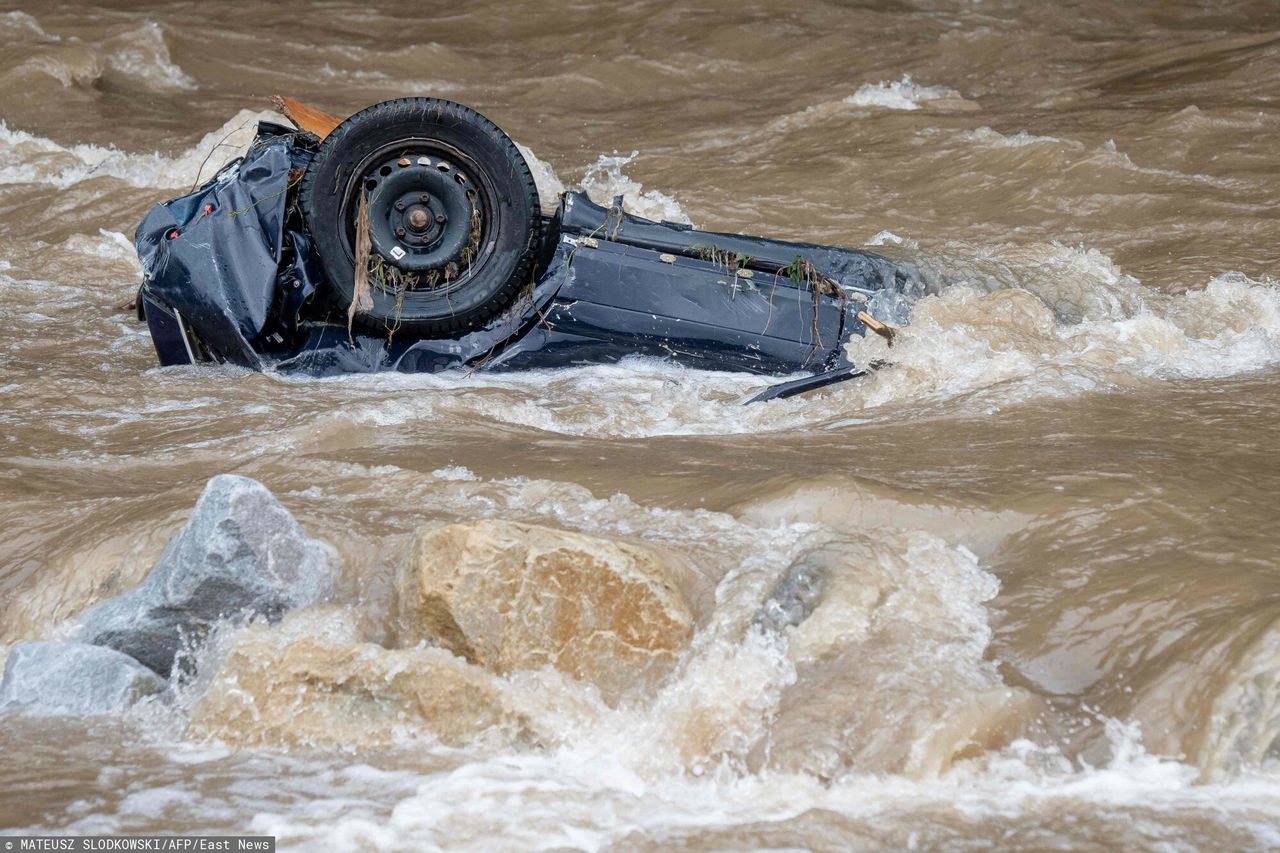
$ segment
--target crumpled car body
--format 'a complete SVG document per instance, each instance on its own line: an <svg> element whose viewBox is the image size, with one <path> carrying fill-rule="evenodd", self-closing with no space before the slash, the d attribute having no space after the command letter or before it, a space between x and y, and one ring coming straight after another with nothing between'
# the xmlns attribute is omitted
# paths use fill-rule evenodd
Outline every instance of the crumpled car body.
<svg viewBox="0 0 1280 853"><path fill-rule="evenodd" d="M607 208L574 191L563 195L554 214L543 214L538 260L527 286L506 310L476 328L448 337L419 337L390 327L382 336L358 330L314 305L327 283L293 189L316 149L316 137L264 121L248 151L192 193L157 205L137 228L136 241L144 277L138 302L162 366L219 361L255 369L323 375L373 371L518 370L616 362L630 356L654 357L697 368L782 376L801 373L811 376L782 385L770 396L783 396L863 372L848 359L845 343L879 325L868 311L880 295L901 292L910 279L903 269L873 252L697 230L683 225L648 220L625 212L620 198Z"/></svg>

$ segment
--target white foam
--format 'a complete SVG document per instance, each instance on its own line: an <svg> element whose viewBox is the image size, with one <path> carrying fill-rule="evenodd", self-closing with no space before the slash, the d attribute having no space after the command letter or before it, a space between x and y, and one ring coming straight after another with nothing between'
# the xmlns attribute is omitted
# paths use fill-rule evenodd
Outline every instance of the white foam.
<svg viewBox="0 0 1280 853"><path fill-rule="evenodd" d="M865 243L869 246L903 246L914 249L918 248L916 241L902 237L888 230L882 230L876 234Z"/></svg>
<svg viewBox="0 0 1280 853"><path fill-rule="evenodd" d="M443 468L436 469L431 472L432 476L442 480L459 481L477 481L479 478L469 469L464 466L451 466Z"/></svg>
<svg viewBox="0 0 1280 853"><path fill-rule="evenodd" d="M529 167L538 190L542 210L549 212L554 210L558 203L560 195L565 192L565 187L550 165L536 156L532 149L517 143L517 147Z"/></svg>
<svg viewBox="0 0 1280 853"><path fill-rule="evenodd" d="M1176 850L1179 828L1158 826L1162 817L1196 812L1235 824L1256 837L1257 849L1269 849L1280 836L1262 815L1276 813L1274 783L1263 782L1221 786L1196 786L1192 768L1146 755L1139 745L1104 767L1076 771L1052 751L1021 740L995 760L927 782L912 782L892 775L851 777L831 785L796 774L672 776L656 780L640 777L605 756L590 761L572 753L518 755L478 761L457 770L423 777L415 792L399 801L386 822L331 812L327 815L260 813L252 824L254 831L280 835L288 846L341 849L559 849L603 850L636 845L635 837L680 838L682 831L715 833L722 829L753 839L750 827L781 823L808 814L836 813L853 838L908 838L917 832L935 843L956 838L953 813L968 821L992 820L997 826L1025 821L1033 832L1048 812L1080 813L1082 819L1097 809L1141 811L1158 821L1147 834L1161 836ZM815 836L802 821L794 830L811 843Z"/></svg>
<svg viewBox="0 0 1280 853"><path fill-rule="evenodd" d="M87 144L62 145L49 139L10 127L0 118L0 184L37 183L64 189L85 180L100 177L112 177L137 187L188 188L198 180L207 179L225 162L241 155L255 136L257 121L279 119L274 112L242 110L221 127L207 134L193 147L174 156L134 153Z"/></svg>
<svg viewBox="0 0 1280 853"><path fill-rule="evenodd" d="M656 190L644 190L642 184L622 173L622 168L630 163L640 154L637 150L628 155L600 155L596 163L589 167L580 182L580 187L597 204L610 206L615 196L623 195L625 211L652 220L663 220L685 224L692 222L676 200L671 196Z"/></svg>
<svg viewBox="0 0 1280 853"><path fill-rule="evenodd" d="M925 104L935 101L954 100L964 100L957 91L945 86L926 86L915 83L910 74L905 74L901 80L864 84L853 94L843 99L844 103L857 106L911 111L920 109Z"/></svg>
<svg viewBox="0 0 1280 853"><path fill-rule="evenodd" d="M962 140L984 144L993 147L1002 147L1017 148L1035 145L1061 145L1076 150L1083 150L1084 146L1079 142L1068 140L1062 140L1052 136L1031 134L1025 131L1021 131L1011 136L1002 134L987 126L983 126L971 131L964 131L959 135Z"/></svg>
<svg viewBox="0 0 1280 853"><path fill-rule="evenodd" d="M968 404L988 408L1038 397L1060 397L1127 386L1142 380L1221 377L1245 373L1280 363L1280 289L1272 281L1255 281L1235 272L1215 277L1205 287L1174 296L1153 291L1119 272L1103 253L1055 246L1040 253L1036 268L1014 268L1015 282L1000 282L976 276L922 299L912 309L910 325L902 329L891 352L875 335L854 340L848 350L857 364L884 357L894 363L851 390L862 408L973 395Z"/></svg>
<svg viewBox="0 0 1280 853"><path fill-rule="evenodd" d="M154 22L148 22L142 26L103 43L109 67L118 72L156 89L193 90L197 88L197 82L172 61L161 27Z"/></svg>

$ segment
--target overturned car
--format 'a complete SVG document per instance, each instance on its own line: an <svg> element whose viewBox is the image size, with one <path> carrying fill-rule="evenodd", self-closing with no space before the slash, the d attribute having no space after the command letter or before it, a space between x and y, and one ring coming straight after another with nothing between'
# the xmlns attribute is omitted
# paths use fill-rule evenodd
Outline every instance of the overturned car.
<svg viewBox="0 0 1280 853"><path fill-rule="evenodd" d="M342 121L283 98L276 102L297 127L261 122L249 150L193 193L157 205L137 228L136 240L144 277L137 302L163 366L208 361L321 375L359 371L513 370L611 362L633 355L664 358L696 368L747 371L766 375L810 374L772 387L756 399L781 397L862 374L864 366L849 363L844 344L854 335L894 333L875 317L878 298L906 290L911 277L898 265L866 251L704 231L627 214L619 197L607 208L576 192L564 193L553 213L544 213L530 168L512 140L490 121L463 105L430 97L380 102Z"/></svg>

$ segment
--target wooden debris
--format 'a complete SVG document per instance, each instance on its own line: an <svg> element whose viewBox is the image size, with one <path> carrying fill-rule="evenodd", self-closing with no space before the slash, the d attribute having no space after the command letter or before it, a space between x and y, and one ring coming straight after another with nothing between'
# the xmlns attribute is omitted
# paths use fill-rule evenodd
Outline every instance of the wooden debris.
<svg viewBox="0 0 1280 853"><path fill-rule="evenodd" d="M892 346L897 330L877 320L868 313L864 311L859 311L856 316L861 321L870 329L886 339L891 347Z"/></svg>
<svg viewBox="0 0 1280 853"><path fill-rule="evenodd" d="M369 216L367 206L367 197L362 193L355 225L355 262L352 300L348 310L348 330L350 338L354 318L357 313L365 313L373 308L373 300L371 292L369 274L369 263L371 251L371 239L369 231Z"/></svg>
<svg viewBox="0 0 1280 853"><path fill-rule="evenodd" d="M306 105L293 99L277 95L272 98L273 106L301 130L314 134L322 140L344 120L330 114Z"/></svg>

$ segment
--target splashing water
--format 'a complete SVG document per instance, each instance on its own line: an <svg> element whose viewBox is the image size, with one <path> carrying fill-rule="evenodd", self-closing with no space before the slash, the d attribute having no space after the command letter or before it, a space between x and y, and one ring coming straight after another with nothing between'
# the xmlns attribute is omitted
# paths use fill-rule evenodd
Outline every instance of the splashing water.
<svg viewBox="0 0 1280 853"><path fill-rule="evenodd" d="M689 218L674 198L657 190L643 190L643 185L622 173L622 168L633 161L640 153L634 150L629 156L600 155L595 164L589 167L580 183L581 189L598 204L610 206L616 196L622 196L624 209L631 213L649 219L687 224L691 224Z"/></svg>

